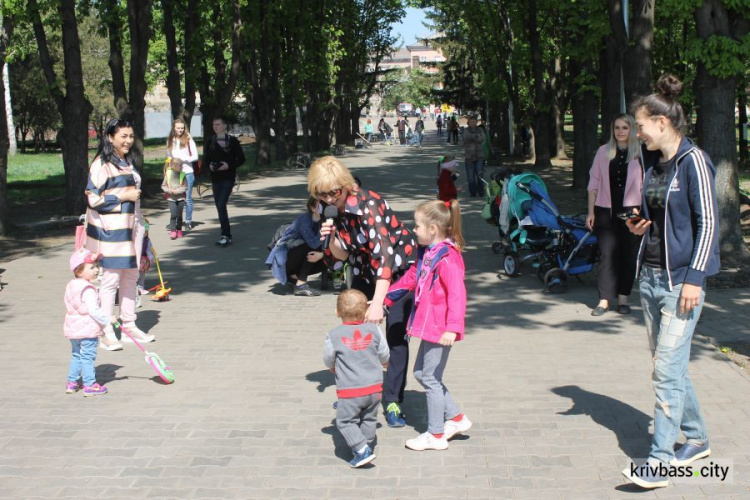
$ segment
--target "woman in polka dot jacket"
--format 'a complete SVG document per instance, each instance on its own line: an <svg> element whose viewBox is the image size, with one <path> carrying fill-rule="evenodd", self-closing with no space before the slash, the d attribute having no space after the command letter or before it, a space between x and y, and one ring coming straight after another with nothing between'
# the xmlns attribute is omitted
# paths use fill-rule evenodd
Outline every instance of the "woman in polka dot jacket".
<svg viewBox="0 0 750 500"><path fill-rule="evenodd" d="M410 230L406 229L393 212L386 200L376 193L359 187L347 167L335 157L329 156L319 159L311 165L308 177L308 191L323 203L338 207L339 216L332 224L325 222L321 228L321 237L331 234L329 249L325 251L326 259L346 261L352 266L354 277L353 287L363 292L371 301L364 320L378 324L384 317L383 305L389 285L396 280L408 269L415 259L416 239ZM408 344L406 334L406 327L413 303L413 294L409 294L390 307L386 327L386 336L390 351L390 360L385 380L384 399L387 423L393 427L403 427L405 423L400 408L403 398L408 362Z"/></svg>

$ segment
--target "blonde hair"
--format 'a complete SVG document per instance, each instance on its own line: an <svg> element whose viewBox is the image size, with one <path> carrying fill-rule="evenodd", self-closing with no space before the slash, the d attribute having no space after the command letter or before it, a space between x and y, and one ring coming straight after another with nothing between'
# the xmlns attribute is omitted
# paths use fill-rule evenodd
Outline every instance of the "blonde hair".
<svg viewBox="0 0 750 500"><path fill-rule="evenodd" d="M363 322L367 308L367 298L362 292L354 289L346 289L338 296L336 306L337 314L344 322Z"/></svg>
<svg viewBox="0 0 750 500"><path fill-rule="evenodd" d="M630 129L627 148L628 151L627 160L629 162L634 159L640 157L640 145L638 140L635 120L631 115L624 113L616 116L612 121L610 125L610 138L608 144L608 159L611 160L616 157L618 145L614 133L615 122L618 120L624 121L629 125Z"/></svg>
<svg viewBox="0 0 750 500"><path fill-rule="evenodd" d="M459 202L455 199L448 202L436 200L425 202L419 205L415 211L415 215L420 214L425 224L434 224L448 237L454 242L459 251L462 251L465 246L465 241L462 235L461 224L461 214Z"/></svg>
<svg viewBox="0 0 750 500"><path fill-rule="evenodd" d="M163 172L165 176L167 172L169 170L181 171L184 164L183 160L178 158L174 158L168 157L165 162ZM179 167L181 170L175 170L175 167Z"/></svg>
<svg viewBox="0 0 750 500"><path fill-rule="evenodd" d="M340 188L346 188L350 191L358 191L358 186L353 176L346 166L336 158L332 156L325 156L313 162L309 170L308 179L308 191L310 195L317 196L317 193L324 192Z"/></svg>

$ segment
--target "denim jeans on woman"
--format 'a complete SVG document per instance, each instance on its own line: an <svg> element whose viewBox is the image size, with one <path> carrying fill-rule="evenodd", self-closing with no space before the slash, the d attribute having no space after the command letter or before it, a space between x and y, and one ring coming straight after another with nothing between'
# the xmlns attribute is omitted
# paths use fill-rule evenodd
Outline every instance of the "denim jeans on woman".
<svg viewBox="0 0 750 500"><path fill-rule="evenodd" d="M187 187L186 196L186 215L185 220L188 224L192 222L193 206L193 189L195 181L195 176L192 172L190 173L186 173L185 178Z"/></svg>
<svg viewBox="0 0 750 500"><path fill-rule="evenodd" d="M705 291L701 290L701 296L698 306L687 314L679 314L680 296L683 284L676 284L670 292L666 270L643 266L639 280L641 299L653 360L653 381L656 398L654 414L654 433L649 458L667 464L674 458L674 446L681 429L688 442L699 444L707 440L706 428L688 370L692 337L704 304Z"/></svg>

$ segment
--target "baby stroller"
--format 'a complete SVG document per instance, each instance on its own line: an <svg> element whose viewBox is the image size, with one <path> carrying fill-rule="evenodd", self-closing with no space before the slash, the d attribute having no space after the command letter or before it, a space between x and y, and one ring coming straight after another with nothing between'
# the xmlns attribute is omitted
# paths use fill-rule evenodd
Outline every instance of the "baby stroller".
<svg viewBox="0 0 750 500"><path fill-rule="evenodd" d="M568 276L582 274L592 270L598 256L597 238L587 228L584 220L578 217L566 217L561 215L549 197L545 184L539 176L529 171L519 174L505 173L498 223L501 242L493 244L493 251L503 254L503 269L509 277L518 276L522 262L530 261L537 269L537 275L548 291L560 293L566 290Z"/></svg>

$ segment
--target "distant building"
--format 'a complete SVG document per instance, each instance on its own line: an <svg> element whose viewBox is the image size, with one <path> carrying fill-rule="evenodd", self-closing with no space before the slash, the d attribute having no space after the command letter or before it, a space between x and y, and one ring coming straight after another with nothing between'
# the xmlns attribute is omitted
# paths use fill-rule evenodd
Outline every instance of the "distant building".
<svg viewBox="0 0 750 500"><path fill-rule="evenodd" d="M439 35L432 35L419 41L420 43L399 48L379 62L379 69L383 70L402 69L408 72L414 69L419 69L424 72L430 74L438 74L440 70L437 65L447 60L443 54L441 49L430 45L430 40ZM374 94L370 99L370 110L378 110L381 114L387 110L380 110L381 99L380 95ZM368 67L368 71L374 71L374 63L370 63ZM428 112L435 112L434 106L430 104ZM442 82L437 85L437 88L443 88Z"/></svg>

